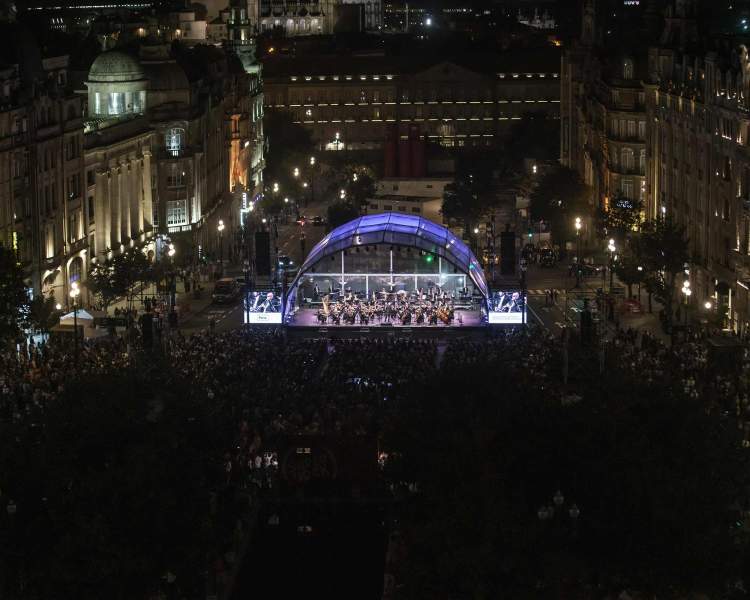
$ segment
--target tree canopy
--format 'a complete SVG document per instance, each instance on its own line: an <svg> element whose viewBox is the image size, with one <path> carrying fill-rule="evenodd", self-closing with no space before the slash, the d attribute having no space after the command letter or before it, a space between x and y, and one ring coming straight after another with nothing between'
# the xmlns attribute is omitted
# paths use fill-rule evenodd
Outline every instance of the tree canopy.
<svg viewBox="0 0 750 600"><path fill-rule="evenodd" d="M29 309L29 299L23 277L23 271L17 260L15 252L5 247L0 245L0 344L15 340L19 335L27 317Z"/></svg>
<svg viewBox="0 0 750 600"><path fill-rule="evenodd" d="M540 219L550 222L555 239L564 240L572 238L574 233L573 225L576 217L588 215L590 211L589 199L590 193L588 188L580 179L576 172L565 167L559 166L544 173L540 179L530 198L530 211L534 220Z"/></svg>

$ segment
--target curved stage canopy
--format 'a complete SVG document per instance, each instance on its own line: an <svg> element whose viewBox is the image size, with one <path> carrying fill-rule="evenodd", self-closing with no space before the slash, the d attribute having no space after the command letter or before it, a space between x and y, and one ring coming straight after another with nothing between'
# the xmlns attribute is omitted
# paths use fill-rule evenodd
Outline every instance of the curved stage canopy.
<svg viewBox="0 0 750 600"><path fill-rule="evenodd" d="M387 245L417 249L446 261L468 276L485 299L490 295L484 273L477 258L465 243L447 228L423 218L400 213L387 212L379 214L362 216L335 229L329 233L311 250L290 286L286 300L286 313L292 310L300 280L317 264L323 259L353 248L381 245Z"/></svg>

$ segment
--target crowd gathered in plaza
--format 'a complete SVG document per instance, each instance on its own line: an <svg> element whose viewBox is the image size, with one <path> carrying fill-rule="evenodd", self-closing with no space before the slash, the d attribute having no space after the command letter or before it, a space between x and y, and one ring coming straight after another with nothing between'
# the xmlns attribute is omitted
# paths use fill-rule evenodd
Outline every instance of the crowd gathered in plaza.
<svg viewBox="0 0 750 600"><path fill-rule="evenodd" d="M190 382L193 394L204 395L209 404L237 419L239 444L244 454L235 459L248 464L249 454L258 453L280 435L377 433L381 411L393 408L402 390L445 373L465 373L509 364L521 378L536 386L546 386L553 396L563 394L563 379L558 372L564 341L544 329L513 327L483 339L436 340L387 338L336 340L317 339L289 340L278 330L255 331L237 330L224 333L207 332L184 336L179 333L170 338L165 355L177 377ZM76 354L70 342L33 344L0 354L0 415L5 421L33 418L60 394L67 380L120 371L133 363L141 349L129 336L81 343ZM746 350L741 375L733 378L708 368L707 350L703 339L696 337L670 347L645 331L619 330L599 351L599 370L633 377L644 383L668 380L690 397L704 397L708 407L735 407L737 411L748 411L747 383L750 378L750 355Z"/></svg>

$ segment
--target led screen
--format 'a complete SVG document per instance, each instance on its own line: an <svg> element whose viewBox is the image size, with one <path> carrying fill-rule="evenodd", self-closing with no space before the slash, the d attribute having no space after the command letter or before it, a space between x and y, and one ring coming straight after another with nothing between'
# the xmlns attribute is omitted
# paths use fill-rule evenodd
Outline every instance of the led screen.
<svg viewBox="0 0 750 600"><path fill-rule="evenodd" d="M523 292L519 290L504 290L493 292L489 300L488 322L491 324L521 324L526 322L526 311L525 298Z"/></svg>
<svg viewBox="0 0 750 600"><path fill-rule="evenodd" d="M281 303L280 297L274 291L261 291L257 290L250 293L246 299L245 322L251 324L282 324Z"/></svg>

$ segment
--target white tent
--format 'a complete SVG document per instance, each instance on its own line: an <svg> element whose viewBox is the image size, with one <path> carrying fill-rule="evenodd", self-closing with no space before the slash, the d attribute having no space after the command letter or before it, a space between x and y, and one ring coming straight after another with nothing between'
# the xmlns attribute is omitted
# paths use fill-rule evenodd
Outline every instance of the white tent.
<svg viewBox="0 0 750 600"><path fill-rule="evenodd" d="M60 323L67 325L73 325L74 319L76 318L80 321L91 321L92 323L89 325L93 325L94 316L90 314L90 313L83 309L77 310L77 315L74 316L74 312L67 313L60 318ZM70 321L70 323L62 323L65 321Z"/></svg>

